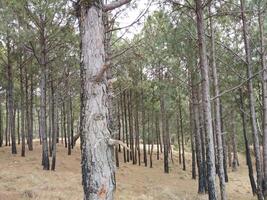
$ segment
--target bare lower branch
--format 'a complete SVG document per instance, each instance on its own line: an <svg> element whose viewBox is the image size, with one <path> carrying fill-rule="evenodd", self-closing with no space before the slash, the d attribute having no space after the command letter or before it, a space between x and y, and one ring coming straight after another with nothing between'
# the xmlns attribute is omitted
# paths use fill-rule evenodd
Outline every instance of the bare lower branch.
<svg viewBox="0 0 267 200"><path fill-rule="evenodd" d="M122 6L126 4L131 2L131 0L116 0L118 1L114 1L110 3L103 6L103 11L108 12L106 11L110 11L117 8Z"/></svg>
<svg viewBox="0 0 267 200"><path fill-rule="evenodd" d="M210 100L212 101L220 97L225 94L233 91L238 89L248 82L250 80L254 78L262 72L264 70L261 70L259 71L255 74L244 81L238 85L234 87L224 91L218 95L211 98Z"/></svg>
<svg viewBox="0 0 267 200"><path fill-rule="evenodd" d="M131 151L131 150L126 144L119 140L111 139L109 139L108 143L110 146L114 146L117 145L115 146L121 145L127 149L127 150Z"/></svg>

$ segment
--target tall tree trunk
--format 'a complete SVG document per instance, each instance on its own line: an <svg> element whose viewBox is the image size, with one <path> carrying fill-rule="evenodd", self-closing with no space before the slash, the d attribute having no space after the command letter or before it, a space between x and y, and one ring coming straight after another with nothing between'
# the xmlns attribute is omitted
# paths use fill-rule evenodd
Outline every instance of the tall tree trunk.
<svg viewBox="0 0 267 200"><path fill-rule="evenodd" d="M146 144L145 129L145 113L144 98L144 93L142 88L141 95L141 102L142 116L141 114L142 122L142 131L143 147L143 158L145 166L147 166L147 157Z"/></svg>
<svg viewBox="0 0 267 200"><path fill-rule="evenodd" d="M42 155L42 159L43 169L45 170L49 170L50 166L49 161L49 157L48 146L47 137L46 118L46 86L47 66L47 52L45 31L44 24L45 24L44 20L44 16L40 16L41 20L40 41L40 45L42 49L41 62L41 74L40 91L41 95L40 100L40 133L42 137L42 151L43 151Z"/></svg>
<svg viewBox="0 0 267 200"><path fill-rule="evenodd" d="M71 155L71 122L72 124L71 119L71 93L69 85L69 79L68 81L69 76L69 72L67 72L66 75L66 80L65 85L67 89L67 96L66 101L67 99L67 106L66 104L67 109L65 109L66 113L65 113L67 116L67 143L68 151L68 155Z"/></svg>
<svg viewBox="0 0 267 200"><path fill-rule="evenodd" d="M196 130L195 131L194 119L193 112L193 108L192 101L193 103L192 97L192 93L190 96L189 110L190 112L190 139L191 143L192 165L192 179L196 179L196 153L195 140L194 133ZM191 82L190 84L192 85Z"/></svg>
<svg viewBox="0 0 267 200"><path fill-rule="evenodd" d="M159 144L160 146L160 130L159 119L159 115L157 111L156 116L156 128L157 126L156 130L156 134L157 148L157 160L159 160L160 148Z"/></svg>
<svg viewBox="0 0 267 200"><path fill-rule="evenodd" d="M155 125L155 129L157 133L157 127L158 129L157 124L156 117L154 118L155 120L153 121L153 116L155 116L155 113L152 113L151 128L151 141L152 145L151 143L150 156L150 168L154 167L153 166L153 153L154 143L153 124Z"/></svg>
<svg viewBox="0 0 267 200"><path fill-rule="evenodd" d="M243 131L243 135L245 143L246 155L246 161L248 168L248 170L250 181L251 186L253 195L255 195L257 193L255 179L254 180L253 169L253 165L252 163L250 151L249 144L247 136L246 121L246 117L244 112L245 110L244 106L243 97L242 89L239 89L240 103L240 115L241 115Z"/></svg>
<svg viewBox="0 0 267 200"><path fill-rule="evenodd" d="M121 140L121 123L120 108L120 102L121 101L117 100L117 124L118 128L117 126L118 134L116 135L117 139L116 137L117 140ZM117 148L116 146L115 153L116 163L116 167L119 167L119 152L121 152L121 149L120 144Z"/></svg>
<svg viewBox="0 0 267 200"><path fill-rule="evenodd" d="M20 145L20 113L19 109L20 110L18 105L17 114L17 131L18 141L18 145Z"/></svg>
<svg viewBox="0 0 267 200"><path fill-rule="evenodd" d="M3 145L3 127L2 112L2 106L0 101L0 147L4 146Z"/></svg>
<svg viewBox="0 0 267 200"><path fill-rule="evenodd" d="M53 135L52 125L53 121L52 120L53 110L53 106L54 106L52 102L53 101L52 99L54 94L52 94L51 82L52 80L52 73L51 68L50 66L49 71L48 82L51 83L47 86L49 87L48 94L49 92L48 97L48 141L49 155L51 158L52 154L52 133Z"/></svg>
<svg viewBox="0 0 267 200"><path fill-rule="evenodd" d="M236 134L236 127L234 123L233 123L232 124L232 134L231 136L233 153L232 168L233 171L237 171L238 161L237 149ZM233 116L233 120L232 122L234 122L234 118L235 119Z"/></svg>
<svg viewBox="0 0 267 200"><path fill-rule="evenodd" d="M121 89L120 91L120 100L121 108L122 124L122 140L124 144L125 141L125 119L124 114L123 99L123 95ZM127 160L126 159L126 150L124 146L123 148L123 154L124 162L125 164Z"/></svg>
<svg viewBox="0 0 267 200"><path fill-rule="evenodd" d="M205 30L203 12L203 0L195 0L196 2L197 27L198 37L199 52L202 84L202 99L204 115L205 126L207 141L207 161L208 183L208 189L209 199L216 200L217 198L216 190L215 173L215 162L214 164L215 158L214 150L213 135L212 127L211 108L210 98L209 73L209 69L207 59L206 45L205 36Z"/></svg>
<svg viewBox="0 0 267 200"><path fill-rule="evenodd" d="M215 129L217 144L218 167L218 171L220 183L220 188L221 200L227 200L226 193L225 174L224 170L223 157L223 146L222 137L221 124L220 99L219 97L214 100L214 104L215 110L214 108L215 116ZM215 96L218 96L220 92L219 89L219 83L218 79L219 76L217 72L217 69L215 57L215 37L213 25L213 21L212 17L210 17L210 21L211 41L211 54L212 62L211 64L212 66L214 90ZM211 7L209 7L209 14L212 15L211 11Z"/></svg>
<svg viewBox="0 0 267 200"><path fill-rule="evenodd" d="M265 42L264 33L265 35L264 28L264 12L259 6L258 15L258 19L260 38L260 44L261 50L260 48L261 65L263 70L262 79L262 94L263 114L263 171L264 175L263 186L263 192L265 197L267 197L267 72L266 55Z"/></svg>
<svg viewBox="0 0 267 200"><path fill-rule="evenodd" d="M8 109L8 135L11 135L12 150L12 154L16 154L17 153L16 146L16 138L14 126L15 126L14 121L14 107L13 90L13 86L14 88L13 81L13 72L11 60L11 42L8 33L7 40L7 74L8 82L7 91Z"/></svg>
<svg viewBox="0 0 267 200"><path fill-rule="evenodd" d="M246 55L247 75L249 79L248 84L249 99L250 109L251 121L251 125L253 136L253 140L254 150L256 162L257 182L257 192L258 198L259 200L263 200L264 199L263 195L262 186L263 177L260 158L261 157L260 152L260 147L258 133L256 118L255 105L255 100L253 90L253 83L251 78L252 76L252 59L249 38L246 17L244 12L245 8L244 4L244 0L240 0L241 8L241 15L243 26L243 34L245 49Z"/></svg>
<svg viewBox="0 0 267 200"><path fill-rule="evenodd" d="M179 115L180 114L175 115L177 116L176 123L177 121L176 125L177 123L177 135L178 149L178 160L180 165L182 162L181 146L180 131Z"/></svg>
<svg viewBox="0 0 267 200"><path fill-rule="evenodd" d="M53 121L52 128L52 159L51 170L55 170L56 164L56 146L57 142L58 128L58 110L58 91L54 91L53 81L51 84L52 93L54 94L53 97L53 101L54 107L52 117L52 123Z"/></svg>
<svg viewBox="0 0 267 200"><path fill-rule="evenodd" d="M104 27L102 15L102 2L98 0L91 4L81 3L81 38L82 40L81 81L83 100L81 123L82 153L82 175L84 194L84 200L96 200L100 199L111 200L113 199L113 192L115 188L115 173L113 163L112 147L109 146L109 140L111 136L108 127L107 88L105 74L101 76L101 80L97 80L96 78L105 66L104 35Z"/></svg>
<svg viewBox="0 0 267 200"><path fill-rule="evenodd" d="M71 143L71 147L73 150L74 146L74 117L73 108L73 104L71 94L70 97L70 110L71 122L70 126L71 124L71 133L70 137Z"/></svg>
<svg viewBox="0 0 267 200"><path fill-rule="evenodd" d="M21 156L24 157L25 155L25 122L24 124L25 120L25 101L24 94L23 77L23 69L21 65L20 67L20 91L21 97L20 97L21 113L21 135L22 143Z"/></svg>
<svg viewBox="0 0 267 200"><path fill-rule="evenodd" d="M8 117L9 119L8 115L9 111L8 113L8 99L7 90L6 92L6 96L5 111L6 111L5 114L6 112L5 120L6 124L5 122L6 125L5 126L5 146L8 146Z"/></svg>
<svg viewBox="0 0 267 200"><path fill-rule="evenodd" d="M33 104L34 92L33 83L34 85L33 80L33 73L31 73L30 76L30 83L31 81L30 88L30 113L29 111L30 117L30 129L29 136L31 144L31 146L30 150L33 150L33 126L34 122L33 109Z"/></svg>
<svg viewBox="0 0 267 200"><path fill-rule="evenodd" d="M169 173L169 141L168 143L169 138L167 136L167 128L166 117L164 93L163 88L161 88L160 99L160 103L161 119L162 133L163 139L164 157L164 171L165 173ZM162 81L163 79L163 74L162 69L160 69L159 80Z"/></svg>
<svg viewBox="0 0 267 200"><path fill-rule="evenodd" d="M184 140L184 136L183 123L182 108L181 96L179 96L179 112L180 122L181 136L182 142L181 140L182 144L182 156L183 164L183 168L184 172L186 170L185 157L185 153Z"/></svg>
<svg viewBox="0 0 267 200"><path fill-rule="evenodd" d="M141 164L141 158L140 145L139 136L140 138L139 123L139 96L137 91L135 94L135 104L136 106L134 110L135 110L135 118L134 116L135 122L135 128L136 140L135 145L136 143L135 147L136 151L135 149L135 156L138 157L138 163L139 167Z"/></svg>
<svg viewBox="0 0 267 200"><path fill-rule="evenodd" d="M71 107L70 103L70 99L68 99L67 106L68 106L67 117L67 143L68 151L68 155L71 155L71 116L70 107Z"/></svg>
<svg viewBox="0 0 267 200"><path fill-rule="evenodd" d="M67 127L65 127L69 125L67 125L66 114L67 116L66 111L66 104L64 101L62 105L63 106L62 110L63 108L63 129L64 143L66 149L68 145L67 144Z"/></svg>
<svg viewBox="0 0 267 200"><path fill-rule="evenodd" d="M27 143L29 151L31 148L32 150L32 146L31 145L29 132L30 132L30 121L29 104L29 88L28 73L26 65L25 67L25 108L26 112L25 119L26 124L25 129L27 139Z"/></svg>
<svg viewBox="0 0 267 200"><path fill-rule="evenodd" d="M128 99L127 97L128 103L128 113L129 129L130 149L131 149L130 154L130 160L134 161L133 162L133 164L135 164L134 157L134 145L133 128L133 124L132 107L132 93L130 89L128 93Z"/></svg>
<svg viewBox="0 0 267 200"><path fill-rule="evenodd" d="M124 115L125 125L125 129L126 143L127 147L129 147L129 137L128 126L127 111L127 94L125 90L123 93L124 110ZM128 149L126 151L126 159L128 163L130 160L130 154Z"/></svg>
<svg viewBox="0 0 267 200"><path fill-rule="evenodd" d="M196 149L196 153L198 169L198 193L202 194L205 193L206 189L206 172L205 174L206 165L204 161L203 155L202 152L202 145L201 138L200 123L199 118L200 120L199 113L199 108L198 104L199 104L197 97L198 90L196 85L195 87L194 75L192 75L192 90L193 110L194 115L195 133L195 137Z"/></svg>
<svg viewBox="0 0 267 200"><path fill-rule="evenodd" d="M223 114L222 104L220 100L220 113L221 129L222 137L223 153L223 162L224 170L225 178L225 182L228 182L227 164L227 146L225 140L225 135L223 134L224 132L223 119L222 112Z"/></svg>

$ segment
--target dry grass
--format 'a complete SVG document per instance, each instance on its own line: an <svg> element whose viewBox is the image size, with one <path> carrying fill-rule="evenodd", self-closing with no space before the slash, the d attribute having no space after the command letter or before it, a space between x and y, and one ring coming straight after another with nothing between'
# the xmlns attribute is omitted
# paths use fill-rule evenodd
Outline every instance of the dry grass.
<svg viewBox="0 0 267 200"><path fill-rule="evenodd" d="M79 146L74 149L71 156L67 156L67 151L62 145L58 145L57 164L57 169L55 172L47 171L43 171L40 164L41 160L41 148L39 144L35 143L33 152L27 152L26 157L23 158L18 155L11 155L9 147L0 148L0 200L29 200L33 199L40 200L79 200L83 199L83 193L81 184L80 165L80 155ZM129 163L125 164L121 162L121 165L117 172L117 184L116 199L121 200L206 200L208 195L197 195L197 181L191 180L190 169L188 169L185 173L177 163L177 159L175 156L174 165L171 165L171 170L170 174L163 174L162 157L160 161L154 160L152 169L143 166L139 167ZM230 183L227 184L228 199L239 200L250 200L254 199L251 193L246 165L242 161L241 166L237 172L233 172L229 171ZM190 168L190 162L188 159L186 166ZM189 158L190 154L186 156Z"/></svg>

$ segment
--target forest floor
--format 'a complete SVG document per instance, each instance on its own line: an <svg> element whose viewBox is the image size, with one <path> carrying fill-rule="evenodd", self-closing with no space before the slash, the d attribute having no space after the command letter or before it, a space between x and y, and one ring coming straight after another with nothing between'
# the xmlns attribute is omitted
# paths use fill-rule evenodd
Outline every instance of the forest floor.
<svg viewBox="0 0 267 200"><path fill-rule="evenodd" d="M20 153L17 155L11 155L9 147L0 148L0 200L28 200L32 199L39 200L79 200L83 199L83 193L81 183L80 154L79 145L73 149L71 157L67 155L67 150L60 144L58 147L56 171L43 171L41 164L41 146L36 142L34 145L34 151L30 152L27 151L25 158L20 157ZM174 164L171 163L170 174L163 174L163 158L157 161L155 155L153 159L153 168L141 166L135 166L130 163L124 164L122 161L122 154L120 154L120 167L116 173L117 183L116 200L204 200L208 199L206 195L197 195L197 181L191 179L190 167L190 154L187 154L187 171L183 171L181 166L178 165L176 153L174 157ZM241 165L236 173L229 170L229 182L227 186L228 199L233 200L252 200L257 198L252 196L246 166L244 162L244 157L240 155ZM21 147L18 146L19 153Z"/></svg>

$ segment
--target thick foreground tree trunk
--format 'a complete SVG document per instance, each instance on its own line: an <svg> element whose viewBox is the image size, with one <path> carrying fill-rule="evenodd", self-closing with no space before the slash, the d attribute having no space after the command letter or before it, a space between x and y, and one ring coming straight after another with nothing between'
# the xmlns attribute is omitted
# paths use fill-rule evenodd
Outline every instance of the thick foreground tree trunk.
<svg viewBox="0 0 267 200"><path fill-rule="evenodd" d="M105 66L104 35L104 26L102 16L102 2L98 0L92 4L82 3L81 8L81 28L82 50L81 62L82 96L83 96L82 100L81 128L82 170L82 178L85 200L97 200L102 199L109 200L113 200L113 192L115 188L115 169L113 161L112 149L109 145L110 133L108 129L107 87L105 73L100 79L96 79Z"/></svg>

